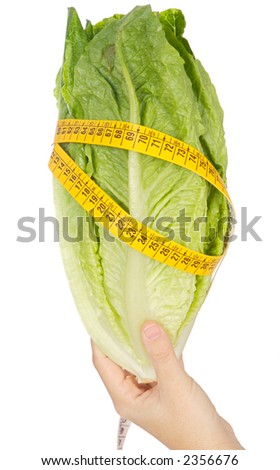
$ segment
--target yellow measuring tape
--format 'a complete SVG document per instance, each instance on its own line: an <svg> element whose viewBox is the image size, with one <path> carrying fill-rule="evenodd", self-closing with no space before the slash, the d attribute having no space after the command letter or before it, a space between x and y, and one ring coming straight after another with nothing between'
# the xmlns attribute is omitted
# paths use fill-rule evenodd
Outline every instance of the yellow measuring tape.
<svg viewBox="0 0 280 470"><path fill-rule="evenodd" d="M216 169L204 155L193 147L168 135L143 126L125 122L116 121L74 120L59 120L56 132L53 152L49 163L49 167L53 174L78 203L99 222L103 224L114 236L145 255L158 261L183 271L198 275L209 275L213 273L223 256L210 256L192 250L164 237L132 217L124 210L91 179L72 159L62 148L59 144L73 142L119 148L141 153L173 163L195 172L216 187L227 199L232 204L225 185Z"/></svg>

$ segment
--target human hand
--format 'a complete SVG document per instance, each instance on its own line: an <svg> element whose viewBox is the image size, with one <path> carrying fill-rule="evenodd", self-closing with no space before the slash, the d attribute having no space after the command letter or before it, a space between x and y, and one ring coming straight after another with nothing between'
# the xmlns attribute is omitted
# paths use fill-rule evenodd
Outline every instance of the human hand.
<svg viewBox="0 0 280 470"><path fill-rule="evenodd" d="M156 372L157 381L151 384L139 384L133 375L124 370L99 351L92 342L93 362L111 397L116 410L121 416L130 420L148 432L169 448L173 450L199 449L203 450L226 449L230 450L243 448L238 441L231 427L217 412L207 395L195 381L184 371L183 362L177 359L170 341L164 330L155 322L148 322L143 325L142 332L143 342Z"/></svg>

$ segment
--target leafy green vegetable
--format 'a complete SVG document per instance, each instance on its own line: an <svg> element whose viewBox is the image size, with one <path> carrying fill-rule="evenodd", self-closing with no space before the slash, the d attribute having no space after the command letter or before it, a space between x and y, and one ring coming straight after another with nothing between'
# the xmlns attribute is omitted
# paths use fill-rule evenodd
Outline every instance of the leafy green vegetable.
<svg viewBox="0 0 280 470"><path fill-rule="evenodd" d="M184 38L185 20L181 10L173 9L154 14L149 6L135 8L127 15L116 15L94 25L90 22L83 28L75 10L70 7L69 12L63 65L58 75L55 93L61 118L120 120L142 124L169 134L194 146L205 154L225 179L227 158L223 127L223 114L214 88L208 75ZM154 380L154 372L142 345L139 329L146 319L158 320L168 333L178 355L182 352L197 313L205 298L211 282L211 276L197 276L179 271L140 254L118 240L108 237L108 233L88 216L59 183L54 180L54 193L56 210L62 226L63 217L68 217L68 236L77 238L77 221L82 221L83 240L71 243L61 234L60 241L64 265L78 310L89 333L103 352L143 381ZM64 146L66 150L81 168L134 217L142 221L147 217L153 218L148 225L166 236L172 230L174 240L197 251L219 256L224 250L223 236L228 226L219 223L220 218L229 216L226 199L205 180L190 171L151 157L123 150L71 143ZM194 220L208 220L199 225L199 230L195 227ZM182 214L193 223L182 224ZM160 228L156 222L168 217ZM217 236L209 237L213 230Z"/></svg>

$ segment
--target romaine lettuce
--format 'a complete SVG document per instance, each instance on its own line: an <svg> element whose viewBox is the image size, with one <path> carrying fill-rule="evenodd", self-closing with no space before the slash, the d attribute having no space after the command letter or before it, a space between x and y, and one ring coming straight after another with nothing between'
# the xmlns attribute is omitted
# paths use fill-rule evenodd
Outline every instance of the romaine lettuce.
<svg viewBox="0 0 280 470"><path fill-rule="evenodd" d="M161 13L153 13L150 6L135 7L128 15L116 15L94 25L89 20L84 29L74 8L70 8L69 12L63 65L58 74L55 92L59 110L59 118L119 120L142 124L171 135L192 145L203 152L225 180L227 157L223 127L223 114L214 88L207 73L194 55L186 39L182 37L185 27L185 20L181 10L171 9ZM174 269L142 255L117 239L112 240L97 223L92 220L58 182L54 180L54 195L57 214L61 228L63 218L68 217L68 237L77 237L77 221L82 222L83 240L71 243L60 233L60 239L63 261L77 308L90 335L103 352L142 381L154 380L154 372L142 345L140 327L146 319L158 320L168 333L178 356L182 351L197 313L205 298L211 282L211 276L197 276ZM142 221L148 217L153 217L148 226L166 235L172 229L175 241L194 250L211 255L221 255L224 249L223 235L227 229L226 224L220 224L219 220L228 216L228 206L224 196L202 178L192 172L167 162L124 150L69 143L63 147L82 169L116 201L134 217ZM157 222L164 216L168 222L159 227ZM189 219L192 223L183 224L181 215ZM196 220L207 220L195 227ZM215 237L210 236L214 230Z"/></svg>

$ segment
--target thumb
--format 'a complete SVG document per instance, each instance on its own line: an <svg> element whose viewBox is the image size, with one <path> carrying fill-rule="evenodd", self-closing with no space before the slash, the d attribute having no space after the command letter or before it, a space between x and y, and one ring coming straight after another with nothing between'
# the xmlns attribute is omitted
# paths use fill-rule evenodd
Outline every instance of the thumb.
<svg viewBox="0 0 280 470"><path fill-rule="evenodd" d="M174 379L178 379L178 375L181 377L182 371L170 340L168 336L158 323L154 322L146 322L142 328L142 336L144 345L149 356L156 373L157 381L160 385L164 385L171 384L174 388Z"/></svg>

